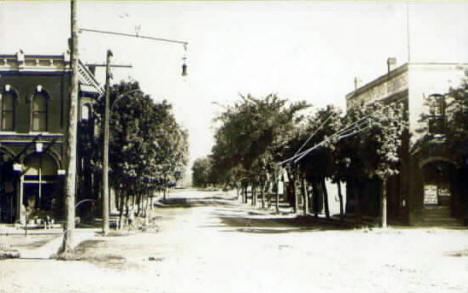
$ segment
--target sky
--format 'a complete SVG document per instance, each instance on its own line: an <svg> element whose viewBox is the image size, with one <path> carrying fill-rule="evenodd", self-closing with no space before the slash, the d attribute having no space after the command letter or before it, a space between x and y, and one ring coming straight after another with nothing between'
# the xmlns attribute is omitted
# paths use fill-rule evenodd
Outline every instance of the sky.
<svg viewBox="0 0 468 293"><path fill-rule="evenodd" d="M240 94L251 94L257 98L273 93L293 101L305 100L317 107L334 104L345 109L345 95L354 89L354 80L356 76L366 83L385 73L387 57L397 57L397 66L406 63L410 54L411 62L468 62L468 1L421 1L415 2L391 1L146 1L78 1L78 27L83 28L104 30L143 35L180 40L189 42L186 54L182 45L84 32L79 35L80 58L86 63L104 63L107 49L112 49L114 64L132 64L132 69L114 69L114 81L136 79L144 91L152 96L155 101L166 99L173 104L175 117L189 132L190 160L209 154L214 141L213 136L215 129L213 119L223 111L223 107L237 100ZM0 1L0 54L12 54L21 49L27 54L61 54L67 50L67 40L70 34L70 10L68 1ZM183 56L187 56L188 76L180 76ZM96 75L102 83L104 76L102 70Z"/></svg>

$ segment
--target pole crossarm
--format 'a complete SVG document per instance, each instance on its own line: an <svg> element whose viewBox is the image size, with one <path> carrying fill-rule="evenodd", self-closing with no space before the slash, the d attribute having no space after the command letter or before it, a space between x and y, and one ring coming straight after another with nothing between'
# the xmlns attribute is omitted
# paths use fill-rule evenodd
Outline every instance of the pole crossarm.
<svg viewBox="0 0 468 293"><path fill-rule="evenodd" d="M88 32L104 34L117 35L127 37L132 37L137 38L146 39L164 42L182 44L180 45L188 46L188 42L186 41L177 40L164 38L155 37L149 36L145 36L137 34L130 34L117 32L100 30L95 29L79 28L79 32Z"/></svg>

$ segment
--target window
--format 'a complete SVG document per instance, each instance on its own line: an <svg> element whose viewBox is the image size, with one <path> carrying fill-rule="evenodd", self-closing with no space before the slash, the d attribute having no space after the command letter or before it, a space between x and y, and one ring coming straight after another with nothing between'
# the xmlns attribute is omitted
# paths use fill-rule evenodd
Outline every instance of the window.
<svg viewBox="0 0 468 293"><path fill-rule="evenodd" d="M90 118L90 106L88 105L82 105L81 112L81 120L84 121L88 121Z"/></svg>
<svg viewBox="0 0 468 293"><path fill-rule="evenodd" d="M47 131L47 115L48 101L47 97L43 94L35 94L33 98L32 105L32 131Z"/></svg>
<svg viewBox="0 0 468 293"><path fill-rule="evenodd" d="M446 110L446 106L445 97L441 95L431 95L430 98L430 109L429 130L430 134L441 134L445 133Z"/></svg>
<svg viewBox="0 0 468 293"><path fill-rule="evenodd" d="M1 111L0 115L1 121L0 129L4 131L12 131L14 130L15 110L15 98L13 94L10 93L0 94L1 104L0 102Z"/></svg>

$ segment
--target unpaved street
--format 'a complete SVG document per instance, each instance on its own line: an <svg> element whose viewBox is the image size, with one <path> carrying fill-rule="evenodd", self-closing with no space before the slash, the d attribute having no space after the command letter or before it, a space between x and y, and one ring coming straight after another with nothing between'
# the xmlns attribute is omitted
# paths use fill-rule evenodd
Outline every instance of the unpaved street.
<svg viewBox="0 0 468 293"><path fill-rule="evenodd" d="M97 236L81 245L80 250L88 259L80 261L61 261L38 259L0 260L0 292L171 292L266 292L468 292L468 230L417 229L355 230L320 229L316 226L297 226L293 221L273 219L267 213L247 207L234 200L222 199L221 193L192 191L179 192L176 197L190 197L190 200L174 200L173 204L158 208L158 221L159 231L107 237Z"/></svg>

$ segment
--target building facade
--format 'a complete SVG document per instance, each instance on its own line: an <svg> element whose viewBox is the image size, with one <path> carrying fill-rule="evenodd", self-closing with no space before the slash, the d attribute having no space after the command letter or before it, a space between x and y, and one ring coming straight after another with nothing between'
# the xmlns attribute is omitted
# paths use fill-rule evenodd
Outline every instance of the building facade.
<svg viewBox="0 0 468 293"><path fill-rule="evenodd" d="M466 173L466 163L460 160L459 155L450 150L444 143L443 134L443 127L445 119L445 100L450 88L457 88L468 74L468 64L442 63L407 63L397 67L395 58L388 58L387 63L388 69L387 73L368 83L361 86L356 82L354 90L346 96L347 108L360 107L370 103L379 101L385 104L396 102L402 103L407 111L408 133L404 134L401 151L400 174L391 178L388 187L388 213L390 221L417 225L458 224L467 218L468 190L464 177ZM369 202L367 212L375 216L378 211L378 203L380 199L375 196L375 187L368 190L354 190L349 193L352 202L353 197L359 196ZM435 138L431 143L422 146L420 142L424 134L423 129L432 133ZM430 120L421 119L423 115L430 115Z"/></svg>
<svg viewBox="0 0 468 293"><path fill-rule="evenodd" d="M61 207L63 203L63 184L67 160L65 153L66 136L69 120L71 69L69 55L27 55L20 52L13 55L0 55L0 163L1 167L0 188L0 222L25 222L25 215L44 214L56 219L61 219ZM80 93L79 91L80 108L79 144L86 144L86 139L93 139L93 134L85 133L95 131L92 125L92 104L103 92L92 73L80 62L79 69ZM86 154L79 154L79 165L85 166Z"/></svg>

